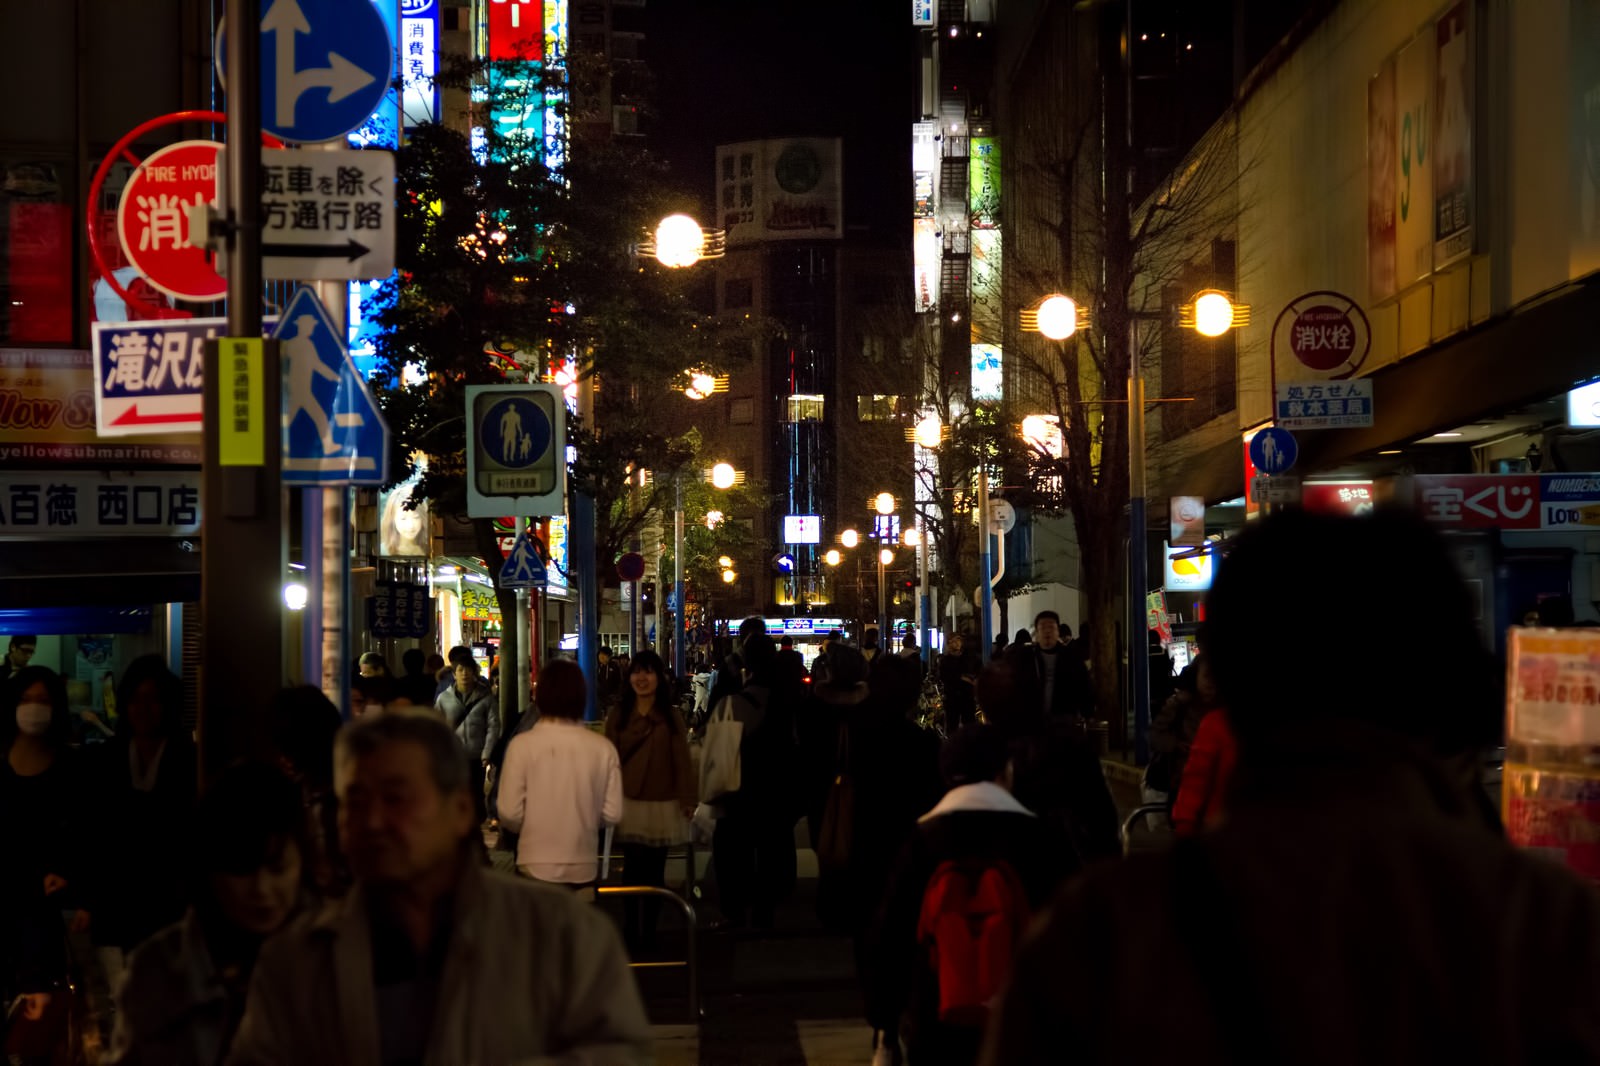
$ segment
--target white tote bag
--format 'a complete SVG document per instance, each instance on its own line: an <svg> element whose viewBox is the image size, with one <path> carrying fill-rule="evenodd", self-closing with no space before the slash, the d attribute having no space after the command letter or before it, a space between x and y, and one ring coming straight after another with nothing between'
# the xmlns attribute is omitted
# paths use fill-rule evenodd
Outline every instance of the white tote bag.
<svg viewBox="0 0 1600 1066"><path fill-rule="evenodd" d="M714 804L724 796L739 791L741 784L740 749L744 724L735 717L733 701L739 696L728 696L713 711L706 725L705 736L701 746L700 797L703 802Z"/></svg>

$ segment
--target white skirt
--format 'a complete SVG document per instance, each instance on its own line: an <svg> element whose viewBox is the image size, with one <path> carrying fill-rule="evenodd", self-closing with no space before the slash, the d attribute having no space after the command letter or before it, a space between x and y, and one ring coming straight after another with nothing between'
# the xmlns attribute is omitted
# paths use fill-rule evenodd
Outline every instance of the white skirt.
<svg viewBox="0 0 1600 1066"><path fill-rule="evenodd" d="M670 847L686 843L689 838L689 821L684 817L678 800L653 801L626 799L623 816L615 837L619 842L657 847Z"/></svg>

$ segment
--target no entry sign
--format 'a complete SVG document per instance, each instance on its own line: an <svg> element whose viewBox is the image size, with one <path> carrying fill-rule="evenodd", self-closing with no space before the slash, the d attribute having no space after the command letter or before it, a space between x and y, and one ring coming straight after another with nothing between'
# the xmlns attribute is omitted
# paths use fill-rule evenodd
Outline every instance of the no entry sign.
<svg viewBox="0 0 1600 1066"><path fill-rule="evenodd" d="M157 289L180 300L209 301L225 297L228 284L217 272L206 251L189 245L187 214L192 207L214 200L217 163L222 144L210 140L182 141L159 150L144 160L125 186L118 207L118 235L126 259Z"/></svg>

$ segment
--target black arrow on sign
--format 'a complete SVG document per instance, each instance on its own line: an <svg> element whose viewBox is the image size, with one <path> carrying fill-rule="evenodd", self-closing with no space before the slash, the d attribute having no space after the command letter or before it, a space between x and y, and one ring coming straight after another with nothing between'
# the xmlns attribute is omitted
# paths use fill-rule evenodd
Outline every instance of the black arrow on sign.
<svg viewBox="0 0 1600 1066"><path fill-rule="evenodd" d="M262 255L272 257L315 258L323 259L344 257L352 262L368 254L371 249L350 238L344 245L335 245L308 243L304 244L262 244Z"/></svg>

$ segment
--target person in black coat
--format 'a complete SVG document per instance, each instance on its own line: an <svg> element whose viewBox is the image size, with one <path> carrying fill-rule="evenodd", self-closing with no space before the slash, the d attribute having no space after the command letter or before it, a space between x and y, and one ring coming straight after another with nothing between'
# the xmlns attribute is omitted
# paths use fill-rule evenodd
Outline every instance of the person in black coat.
<svg viewBox="0 0 1600 1066"><path fill-rule="evenodd" d="M976 685L980 711L1010 744L1014 770L1013 792L1021 803L1055 825L1084 862L1121 855L1119 816L1097 754L1080 722L1047 718L1038 703L1018 697L1016 673L1008 663L985 668Z"/></svg>
<svg viewBox="0 0 1600 1066"><path fill-rule="evenodd" d="M952 634L938 662L939 677L942 691L946 729L952 737L961 727L974 722L976 713L976 679L982 668L978 656L968 649L967 638L963 633Z"/></svg>
<svg viewBox="0 0 1600 1066"><path fill-rule="evenodd" d="M91 775L94 782L99 868L92 932L95 944L127 954L150 936L182 917L189 903L183 876L189 843L189 822L197 794L197 752L183 717L183 684L158 655L145 655L130 663L117 689L118 720L114 738L94 750Z"/></svg>
<svg viewBox="0 0 1600 1066"><path fill-rule="evenodd" d="M862 975L868 1019L878 1033L903 1040L910 1065L945 1064L968 1066L976 1060L982 1027L944 1024L938 1020L939 989L928 946L918 941L923 898L936 871L944 861L1002 861L1014 871L1027 898L1030 914L1038 913L1079 864L1070 847L1064 846L1052 824L1020 804L1010 791L1012 779L1010 747L1006 738L992 726L974 725L961 730L946 745L939 761L949 790L935 807L921 816L892 873L869 938Z"/></svg>
<svg viewBox="0 0 1600 1066"><path fill-rule="evenodd" d="M833 775L847 777L853 792L849 853L843 865L819 868L818 913L826 926L856 936L859 948L897 854L914 829L917 817L928 809L942 792L938 769L939 738L912 722L920 687L920 664L882 655L869 669L869 698L843 710L833 753L836 769Z"/></svg>
<svg viewBox="0 0 1600 1066"><path fill-rule="evenodd" d="M1045 609L1035 619L1035 639L1031 642L1023 640L1026 630L1019 631L1018 638L1006 652L1003 661L1013 669L1016 685L1016 698L1036 707L1048 720L1067 721L1088 718L1093 710L1093 693L1085 657L1072 639L1072 628L1061 623L1056 612Z"/></svg>

